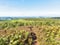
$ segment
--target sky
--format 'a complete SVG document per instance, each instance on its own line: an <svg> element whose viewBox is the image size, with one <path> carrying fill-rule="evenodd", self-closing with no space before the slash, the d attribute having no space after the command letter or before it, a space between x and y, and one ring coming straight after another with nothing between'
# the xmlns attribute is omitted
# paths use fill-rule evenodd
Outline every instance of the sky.
<svg viewBox="0 0 60 45"><path fill-rule="evenodd" d="M31 17L35 16L39 16L50 17L60 17L60 0L0 0L0 17L4 16L2 17L6 16L17 17L22 16L20 17L27 16L33 16Z"/></svg>

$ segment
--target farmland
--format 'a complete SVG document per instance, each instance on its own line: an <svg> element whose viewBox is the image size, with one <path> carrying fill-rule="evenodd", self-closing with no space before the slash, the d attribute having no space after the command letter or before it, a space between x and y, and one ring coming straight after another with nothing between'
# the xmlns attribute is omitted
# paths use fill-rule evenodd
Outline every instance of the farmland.
<svg viewBox="0 0 60 45"><path fill-rule="evenodd" d="M24 45L26 44L24 43L26 39L28 39L28 43L26 45L33 45L31 43L33 42L32 38L27 38L30 33L33 32L36 34L37 40L36 38L37 44L38 45L60 45L60 19L46 18L22 18L24 19L19 19L5 20L1 20L0 23L0 45Z"/></svg>

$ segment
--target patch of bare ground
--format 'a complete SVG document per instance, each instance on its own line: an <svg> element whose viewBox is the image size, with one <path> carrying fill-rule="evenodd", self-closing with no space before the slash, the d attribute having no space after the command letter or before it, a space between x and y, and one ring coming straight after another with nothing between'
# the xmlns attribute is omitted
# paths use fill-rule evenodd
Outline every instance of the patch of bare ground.
<svg viewBox="0 0 60 45"><path fill-rule="evenodd" d="M39 41L41 40L41 43L45 42L44 41L42 38L44 37L44 33L42 32L43 30L41 25L41 27L39 26L19 26L21 27L11 28L7 30L0 30L0 36L4 35L8 35L14 33L16 31L14 30L20 31L21 30L25 30L30 32L34 32L36 34L37 38L37 44L35 45L40 45L40 43ZM44 44L41 44L42 45Z"/></svg>

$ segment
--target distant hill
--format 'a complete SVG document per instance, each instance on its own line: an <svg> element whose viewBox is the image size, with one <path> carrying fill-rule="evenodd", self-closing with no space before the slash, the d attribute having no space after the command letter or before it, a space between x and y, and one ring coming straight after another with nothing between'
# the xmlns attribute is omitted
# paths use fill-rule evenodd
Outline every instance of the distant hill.
<svg viewBox="0 0 60 45"><path fill-rule="evenodd" d="M50 18L56 19L60 19L60 17L52 17Z"/></svg>
<svg viewBox="0 0 60 45"><path fill-rule="evenodd" d="M19 19L30 18L45 18L43 17L0 17L0 20L8 20Z"/></svg>
<svg viewBox="0 0 60 45"><path fill-rule="evenodd" d="M28 18L32 18L30 19L35 18L39 18L37 19L42 18L49 18L56 19L60 19L60 17L42 17L38 16L40 17L0 17L0 21L3 20L8 20L19 19Z"/></svg>
<svg viewBox="0 0 60 45"><path fill-rule="evenodd" d="M0 20L10 20L15 19L19 19L19 17L0 17Z"/></svg>

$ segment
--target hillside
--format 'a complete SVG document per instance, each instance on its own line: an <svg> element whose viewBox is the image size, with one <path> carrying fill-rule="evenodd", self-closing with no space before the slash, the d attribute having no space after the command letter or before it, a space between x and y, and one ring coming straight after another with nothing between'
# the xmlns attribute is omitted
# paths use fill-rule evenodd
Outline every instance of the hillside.
<svg viewBox="0 0 60 45"><path fill-rule="evenodd" d="M26 43L27 45L30 45L33 44L34 41L34 45L60 45L60 19L58 20L58 19L50 19L50 18L24 18L24 19L21 18L21 19L11 19L11 20L4 20L4 21L0 21L0 45L25 45L25 43ZM33 40L33 38L38 37L35 40ZM33 36L32 35L30 35L33 32L34 34ZM27 41L28 43L25 42L28 39L28 41ZM22 37L22 40L21 40ZM32 38L32 37L34 37ZM35 36L34 35L35 35ZM26 37L25 37L26 36ZM29 37L29 38L28 38ZM30 42L30 43L29 42Z"/></svg>

